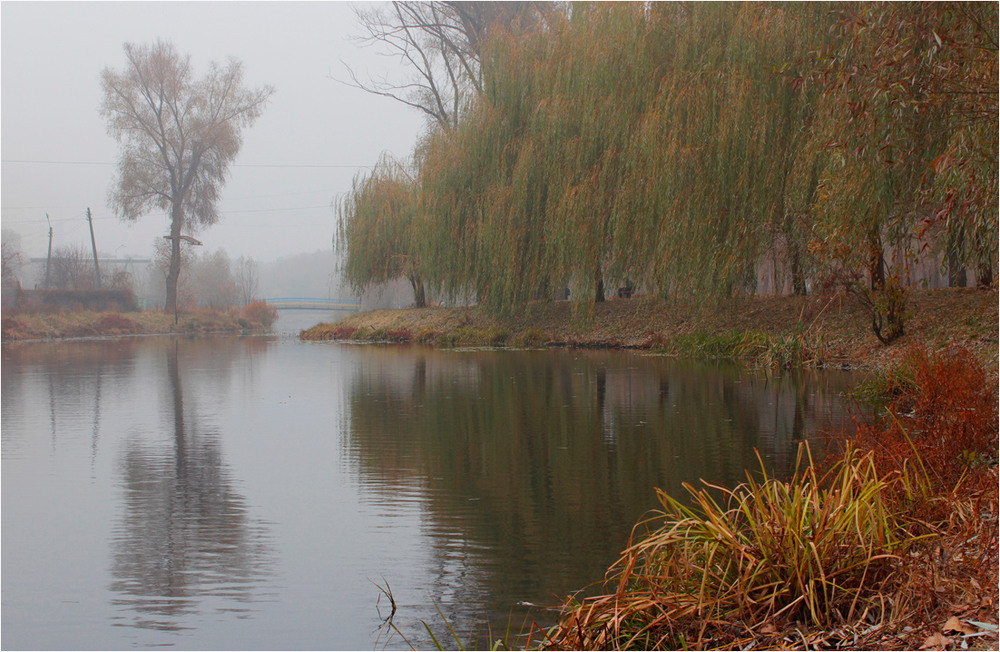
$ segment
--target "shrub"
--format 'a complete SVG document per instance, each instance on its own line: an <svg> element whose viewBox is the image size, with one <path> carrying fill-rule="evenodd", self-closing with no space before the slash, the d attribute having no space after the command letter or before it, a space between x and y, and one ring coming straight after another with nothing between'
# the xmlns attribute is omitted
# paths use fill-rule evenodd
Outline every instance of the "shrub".
<svg viewBox="0 0 1000 652"><path fill-rule="evenodd" d="M277 310L262 301L255 301L246 305L243 310L244 317L252 323L259 325L264 328L270 328L278 317Z"/></svg>
<svg viewBox="0 0 1000 652"><path fill-rule="evenodd" d="M909 290L905 287L895 278L890 278L881 287L871 288L863 282L856 282L849 286L861 304L871 317L872 321L871 326L873 332L882 343L888 345L903 335L905 322L908 316L907 305Z"/></svg>
<svg viewBox="0 0 1000 652"><path fill-rule="evenodd" d="M416 334L415 341L420 344L431 346L436 344L440 334L432 330L421 330Z"/></svg>
<svg viewBox="0 0 1000 652"><path fill-rule="evenodd" d="M998 448L998 406L997 383L965 348L951 347L934 355L916 347L908 351L899 382L893 386L886 416L874 423L861 425L855 438L859 444L871 448L876 454L876 460L885 473L911 471L916 459L922 460L924 480L931 484L929 491L951 491L968 473L973 464L996 464Z"/></svg>
<svg viewBox="0 0 1000 652"><path fill-rule="evenodd" d="M27 330L24 324L17 319L4 317L2 320L2 335L4 340L13 339L22 338Z"/></svg>

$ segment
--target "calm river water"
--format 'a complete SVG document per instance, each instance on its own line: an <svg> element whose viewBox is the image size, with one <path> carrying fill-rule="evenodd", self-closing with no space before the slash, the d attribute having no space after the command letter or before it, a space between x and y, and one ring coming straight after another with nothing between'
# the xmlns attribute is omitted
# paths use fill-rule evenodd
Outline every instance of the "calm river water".
<svg viewBox="0 0 1000 652"><path fill-rule="evenodd" d="M721 364L701 364L622 352L572 351L453 351L301 342L288 334L263 337L143 338L4 345L2 363L2 644L3 649L113 649L166 646L188 649L405 649L408 644L381 623L390 608L375 584L389 585L398 606L394 622L418 648L430 646L421 619L449 640L438 610L466 637L488 621L501 628L528 618L550 625L554 614L542 608L600 579L623 547L636 520L656 505L654 486L680 495L683 481L740 482L759 449L768 466L781 472L793 462L797 441L846 418L840 395L852 380L845 373L765 375ZM293 334L308 315L282 316L283 330Z"/></svg>

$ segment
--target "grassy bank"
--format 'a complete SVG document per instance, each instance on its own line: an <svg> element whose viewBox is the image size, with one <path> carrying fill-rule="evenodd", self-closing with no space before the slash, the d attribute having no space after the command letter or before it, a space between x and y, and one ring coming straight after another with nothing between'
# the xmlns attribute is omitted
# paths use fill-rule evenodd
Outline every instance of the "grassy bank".
<svg viewBox="0 0 1000 652"><path fill-rule="evenodd" d="M158 334L192 334L216 332L240 332L268 330L276 318L276 311L259 302L255 302L243 308L233 308L226 310L201 309L180 313L176 325L173 314L159 311L125 312L57 311L30 313L16 313L10 316L5 315L2 320L2 338L3 342L89 337Z"/></svg>
<svg viewBox="0 0 1000 652"><path fill-rule="evenodd" d="M431 308L400 310L379 310L351 315L335 324L321 324L302 333L303 339L415 342L437 346L576 346L633 348L657 350L680 355L740 358L767 365L847 365L872 368L891 367L907 347L916 343L933 349L961 345L986 365L997 364L998 292L958 288L942 290L916 290L910 296L905 335L892 346L882 346L870 331L871 318L851 295L816 295L804 297L751 297L730 305L714 307L667 302L648 297L610 300L596 306L590 319L575 318L569 302L534 303L518 316L501 320L478 308Z"/></svg>

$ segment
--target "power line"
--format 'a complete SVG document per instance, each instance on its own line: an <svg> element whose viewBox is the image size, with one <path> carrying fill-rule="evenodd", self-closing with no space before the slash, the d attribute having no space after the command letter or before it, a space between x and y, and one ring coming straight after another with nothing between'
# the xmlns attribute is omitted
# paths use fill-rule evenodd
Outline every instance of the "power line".
<svg viewBox="0 0 1000 652"><path fill-rule="evenodd" d="M245 196L225 196L225 202L231 202L244 201L269 198L290 197L295 196L314 195L321 194L330 196L337 192L327 189L282 193L275 193L259 195ZM0 207L1 211L15 211L38 210L66 208L74 208L77 204L62 204L64 205L28 206L6 206Z"/></svg>
<svg viewBox="0 0 1000 652"><path fill-rule="evenodd" d="M325 204L323 205L296 207L253 209L223 210L218 211L222 215L258 213L274 213L287 212L306 211L322 209L331 209L331 204ZM4 224L35 224L39 223L40 218L26 218L22 219L5 219ZM50 222L75 222L80 221L80 218L53 218ZM114 220L119 218L112 216L96 216L92 219L99 220Z"/></svg>
<svg viewBox="0 0 1000 652"><path fill-rule="evenodd" d="M253 168L290 168L347 169L370 168L374 166L370 165L329 164L233 164L232 167ZM80 165L105 166L112 166L115 164L109 162L87 161L45 160L13 159L0 159L1 163L26 164Z"/></svg>

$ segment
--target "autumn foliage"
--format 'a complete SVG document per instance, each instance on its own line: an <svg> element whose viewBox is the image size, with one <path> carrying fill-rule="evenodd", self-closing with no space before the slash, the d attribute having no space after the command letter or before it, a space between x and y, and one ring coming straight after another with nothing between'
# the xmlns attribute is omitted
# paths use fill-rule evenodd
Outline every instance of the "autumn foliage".
<svg viewBox="0 0 1000 652"><path fill-rule="evenodd" d="M262 301L255 301L248 304L243 310L244 315L247 320L252 323L266 328L270 327L278 317L277 310Z"/></svg>
<svg viewBox="0 0 1000 652"><path fill-rule="evenodd" d="M925 479L936 492L950 492L962 484L981 480L982 469L997 465L998 455L998 390L996 374L990 374L965 348L953 347L934 354L919 348L912 348L898 374L907 376L907 381L896 384L897 390L884 415L873 423L861 425L855 438L858 444L874 450L878 464L884 473L904 473L919 461Z"/></svg>

